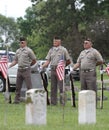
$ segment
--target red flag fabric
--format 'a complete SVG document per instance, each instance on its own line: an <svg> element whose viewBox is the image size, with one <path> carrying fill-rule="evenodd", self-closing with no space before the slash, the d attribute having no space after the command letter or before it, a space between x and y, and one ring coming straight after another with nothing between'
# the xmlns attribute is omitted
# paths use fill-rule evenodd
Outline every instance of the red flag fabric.
<svg viewBox="0 0 109 130"><path fill-rule="evenodd" d="M58 78L60 81L64 79L64 71L65 67L64 58L62 55L57 66L56 71Z"/></svg>
<svg viewBox="0 0 109 130"><path fill-rule="evenodd" d="M7 78L7 74L8 64L8 60L6 55L5 55L1 57L0 64L0 70L2 73L5 79Z"/></svg>
<svg viewBox="0 0 109 130"><path fill-rule="evenodd" d="M109 77L109 65L107 65L106 70L106 71Z"/></svg>

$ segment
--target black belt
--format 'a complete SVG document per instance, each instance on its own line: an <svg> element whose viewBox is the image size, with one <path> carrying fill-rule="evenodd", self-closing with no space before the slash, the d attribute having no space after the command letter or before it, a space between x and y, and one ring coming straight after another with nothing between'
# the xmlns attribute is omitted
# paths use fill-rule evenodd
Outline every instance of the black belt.
<svg viewBox="0 0 109 130"><path fill-rule="evenodd" d="M40 73L37 71L31 71L31 73Z"/></svg>
<svg viewBox="0 0 109 130"><path fill-rule="evenodd" d="M31 67L23 67L25 68L21 67L23 68L18 68L18 71L25 71L29 69Z"/></svg>
<svg viewBox="0 0 109 130"><path fill-rule="evenodd" d="M80 70L85 73L94 71L94 69L86 69L84 70Z"/></svg>

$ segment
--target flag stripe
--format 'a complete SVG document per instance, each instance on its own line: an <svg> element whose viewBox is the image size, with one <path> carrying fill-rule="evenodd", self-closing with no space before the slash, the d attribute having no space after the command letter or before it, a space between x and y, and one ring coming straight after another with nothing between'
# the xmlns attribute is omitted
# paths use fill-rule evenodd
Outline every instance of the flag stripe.
<svg viewBox="0 0 109 130"><path fill-rule="evenodd" d="M5 79L7 78L7 71L8 67L7 62L7 56L2 56L1 60L0 61L0 70L2 73Z"/></svg>
<svg viewBox="0 0 109 130"><path fill-rule="evenodd" d="M56 69L56 71L58 78L60 81L64 79L64 73L65 65L63 57L61 55L61 59L59 61L58 65Z"/></svg>
<svg viewBox="0 0 109 130"><path fill-rule="evenodd" d="M106 69L106 71L109 77L109 66L107 66Z"/></svg>

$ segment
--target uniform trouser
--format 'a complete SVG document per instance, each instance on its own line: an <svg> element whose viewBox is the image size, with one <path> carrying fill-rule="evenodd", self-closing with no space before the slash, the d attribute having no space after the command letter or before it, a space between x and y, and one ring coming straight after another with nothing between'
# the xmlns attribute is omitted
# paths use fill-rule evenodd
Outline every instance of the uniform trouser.
<svg viewBox="0 0 109 130"><path fill-rule="evenodd" d="M56 70L51 69L51 104L56 105L57 103L57 98L58 88L59 86L60 96L60 103L63 104L62 93L63 95L63 81L59 81L56 73Z"/></svg>
<svg viewBox="0 0 109 130"><path fill-rule="evenodd" d="M86 72L82 72L81 70L80 74L81 88L81 90L91 90L95 91L96 95L96 101L97 99L97 89L96 76L96 71Z"/></svg>
<svg viewBox="0 0 109 130"><path fill-rule="evenodd" d="M24 80L26 85L26 86L28 90L32 88L31 77L31 71L29 67L28 69L24 70L19 70L18 68L17 75L16 86L16 90L15 95L16 93L15 97L15 101L20 101L20 94L23 82Z"/></svg>

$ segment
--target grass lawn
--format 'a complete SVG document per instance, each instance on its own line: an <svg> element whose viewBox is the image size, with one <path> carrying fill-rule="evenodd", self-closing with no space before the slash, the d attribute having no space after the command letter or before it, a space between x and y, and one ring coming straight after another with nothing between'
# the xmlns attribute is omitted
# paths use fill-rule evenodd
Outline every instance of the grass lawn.
<svg viewBox="0 0 109 130"><path fill-rule="evenodd" d="M9 104L5 103L3 94L0 94L0 100L1 98L0 105L0 129L3 130L41 130L62 130L60 129L67 130L104 130L108 130L109 128L109 98L108 100L104 100L104 105L103 109L100 109L99 100L98 103L98 107L96 110L96 120L97 120L96 124L92 124L88 125L89 124L80 125L78 122L78 100L76 100L76 108L74 108L71 106L71 102L69 99L66 103L65 107L59 105L55 106L47 106L47 123L48 124L39 126L35 125L26 125L25 122L25 103L17 104ZM104 94L104 95L109 97L109 94L107 90ZM14 92L12 95L12 98L14 98ZM77 92L76 95L77 97Z"/></svg>
<svg viewBox="0 0 109 130"><path fill-rule="evenodd" d="M76 100L76 108L72 107L71 105L71 101L69 100L67 100L66 104L64 107L59 105L59 104L56 106L47 106L47 124L45 125L26 125L25 122L25 103L22 102L21 104L7 104L4 99L4 97L2 93L0 93L0 130L108 130L109 128L109 91L107 90L108 91L104 91L104 94L107 98L107 100L104 100L103 107L103 109L100 109L100 101L97 102L96 117L96 124L86 124L82 125L78 123L78 100ZM67 99L70 99L71 95L71 92L68 91L67 94ZM75 86L80 87L80 83L79 82L75 82ZM78 99L78 90L76 93L76 99ZM12 99L14 99L14 93L12 93ZM100 95L100 89L98 92L98 95ZM105 76L103 77L108 79L107 76ZM101 77L99 76L98 76L99 78Z"/></svg>

